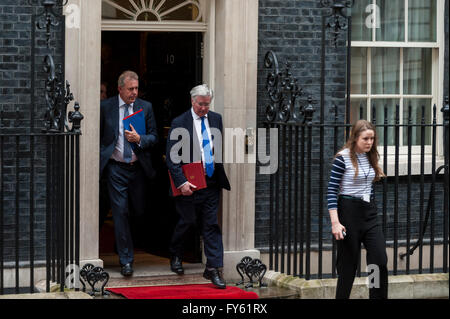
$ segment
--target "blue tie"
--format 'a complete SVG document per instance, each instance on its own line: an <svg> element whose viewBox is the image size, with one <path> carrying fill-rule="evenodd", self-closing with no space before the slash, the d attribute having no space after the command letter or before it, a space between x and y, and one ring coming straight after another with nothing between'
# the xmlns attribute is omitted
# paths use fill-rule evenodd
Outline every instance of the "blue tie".
<svg viewBox="0 0 450 319"><path fill-rule="evenodd" d="M202 145L204 153L205 163L206 173L208 177L212 177L212 176L214 172L214 165L212 152L211 145L206 128L204 120L205 120L205 116L200 119L202 120L201 127L202 138L203 140Z"/></svg>
<svg viewBox="0 0 450 319"><path fill-rule="evenodd" d="M132 159L132 154L131 145L125 137L125 126L124 129L124 133L123 131L124 137L124 145L123 158L126 163L130 163ZM127 104L124 105L125 109L124 114L124 118L128 116L129 114L129 105Z"/></svg>

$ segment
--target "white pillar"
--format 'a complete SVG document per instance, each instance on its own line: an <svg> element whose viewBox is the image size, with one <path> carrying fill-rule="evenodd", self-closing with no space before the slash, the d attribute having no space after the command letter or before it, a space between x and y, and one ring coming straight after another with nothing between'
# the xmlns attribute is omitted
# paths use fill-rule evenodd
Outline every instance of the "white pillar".
<svg viewBox="0 0 450 319"><path fill-rule="evenodd" d="M224 128L256 128L257 93L258 13L258 0L216 0L216 87L215 110L223 114ZM225 168L232 188L231 192L224 191L222 214L223 212L222 225L225 254L225 263L224 268L226 278L237 278L235 267L241 258L248 255L253 258L259 258L259 251L254 249L255 195L255 164L226 164Z"/></svg>
<svg viewBox="0 0 450 319"><path fill-rule="evenodd" d="M67 17L66 24L66 78L70 83L75 100L80 103L80 111L84 116L82 123L82 135L80 141L80 259L82 264L89 262L100 266L104 265L99 258L99 211L98 207L99 163L99 129L100 101L101 29L101 0L70 0L64 8ZM79 23L75 20L79 17Z"/></svg>

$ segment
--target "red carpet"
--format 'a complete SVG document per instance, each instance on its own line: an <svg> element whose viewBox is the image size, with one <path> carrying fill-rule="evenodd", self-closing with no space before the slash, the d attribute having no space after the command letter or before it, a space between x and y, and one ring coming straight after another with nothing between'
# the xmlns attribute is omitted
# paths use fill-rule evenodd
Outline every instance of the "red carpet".
<svg viewBox="0 0 450 319"><path fill-rule="evenodd" d="M184 285L162 286L140 287L112 288L108 288L107 290L113 293L124 296L128 299L258 299L258 295L253 292L248 292L233 286L229 286L225 289L218 289L212 284L196 284L194 285Z"/></svg>

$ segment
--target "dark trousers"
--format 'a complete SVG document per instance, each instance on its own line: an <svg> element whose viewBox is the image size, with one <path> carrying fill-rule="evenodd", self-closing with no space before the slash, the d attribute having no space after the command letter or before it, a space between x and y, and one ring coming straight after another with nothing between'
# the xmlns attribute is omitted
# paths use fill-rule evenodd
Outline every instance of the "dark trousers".
<svg viewBox="0 0 450 319"><path fill-rule="evenodd" d="M349 298L356 273L360 250L361 243L363 243L367 253L367 265L374 265L378 266L379 272L379 288L369 288L369 295L370 299L387 299L388 293L388 281L387 258L385 242L384 236L381 227L377 222L377 213L375 203L368 203L359 199L349 199L340 197L338 203L338 214L340 223L346 228L346 235L344 240L337 241L337 258L336 265L338 274L338 278L336 294L336 299L345 299Z"/></svg>
<svg viewBox="0 0 450 319"><path fill-rule="evenodd" d="M132 211L136 212L137 216L142 216L145 211L145 175L144 171L139 163L132 166L123 165L111 160L110 160L106 168L106 177L108 181L108 188L114 224L115 239L121 265L134 262L134 250L130 227L130 209L129 205L132 205Z"/></svg>
<svg viewBox="0 0 450 319"><path fill-rule="evenodd" d="M199 218L201 225L201 233L203 238L204 248L204 252L207 259L206 267L215 268L223 267L223 250L222 233L218 223L218 218L217 214L220 200L220 191L216 182L207 178L208 187L194 192L193 196L179 196L175 198L175 202L176 210L179 216L179 220L174 230L171 241L170 250L171 255L175 256L182 257L183 253L183 244L186 235L191 227L195 227Z"/></svg>

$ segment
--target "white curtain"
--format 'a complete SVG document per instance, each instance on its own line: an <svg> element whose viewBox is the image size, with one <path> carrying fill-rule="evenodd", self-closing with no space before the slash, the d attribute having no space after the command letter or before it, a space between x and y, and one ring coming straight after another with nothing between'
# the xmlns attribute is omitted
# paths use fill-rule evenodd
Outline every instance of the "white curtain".
<svg viewBox="0 0 450 319"><path fill-rule="evenodd" d="M356 0L354 5L351 9L352 23L352 41L372 41L372 33L371 29L366 26L366 19L372 12L366 13L366 8L372 4L373 0Z"/></svg>
<svg viewBox="0 0 450 319"><path fill-rule="evenodd" d="M405 41L405 16L404 11L405 0L377 0L376 4L379 8L381 21L380 28L377 29L376 36L377 41Z"/></svg>
<svg viewBox="0 0 450 319"><path fill-rule="evenodd" d="M384 124L385 118L385 106L387 109L387 121L389 125L395 124L395 118L396 106L401 102L397 99L372 99L372 105L376 107L376 123L381 125ZM389 127L387 131L388 142L388 146L395 145L395 131L393 127ZM377 127L377 132L379 145L384 145L384 127Z"/></svg>
<svg viewBox="0 0 450 319"><path fill-rule="evenodd" d="M350 119L350 124L353 124L360 119L367 119L367 100L365 99L353 99L351 100ZM361 108L362 110L362 115L361 112Z"/></svg>
<svg viewBox="0 0 450 319"><path fill-rule="evenodd" d="M399 94L400 86L399 84L400 80L400 48L372 48L372 86L372 94Z"/></svg>
<svg viewBox="0 0 450 319"><path fill-rule="evenodd" d="M423 115L422 112L422 106L425 106L425 112L424 116L425 124L431 124L432 119L431 118L432 108L431 103L431 99L405 99L403 109L403 123L406 124L409 122L409 106L411 106L411 124L421 124ZM416 127L412 127L411 132L411 145L421 145L421 129ZM427 127L425 130L425 138L424 145L431 145L431 128ZM404 127L403 132L403 143L405 146L408 145L408 129Z"/></svg>
<svg viewBox="0 0 450 319"><path fill-rule="evenodd" d="M420 95L431 94L431 87L432 81L431 77L432 71L432 48L405 48L403 53L404 59L404 94L413 94Z"/></svg>
<svg viewBox="0 0 450 319"><path fill-rule="evenodd" d="M412 42L436 42L436 0L409 0L408 11L408 40Z"/></svg>
<svg viewBox="0 0 450 319"><path fill-rule="evenodd" d="M367 94L367 48L352 47L351 52L351 94Z"/></svg>

